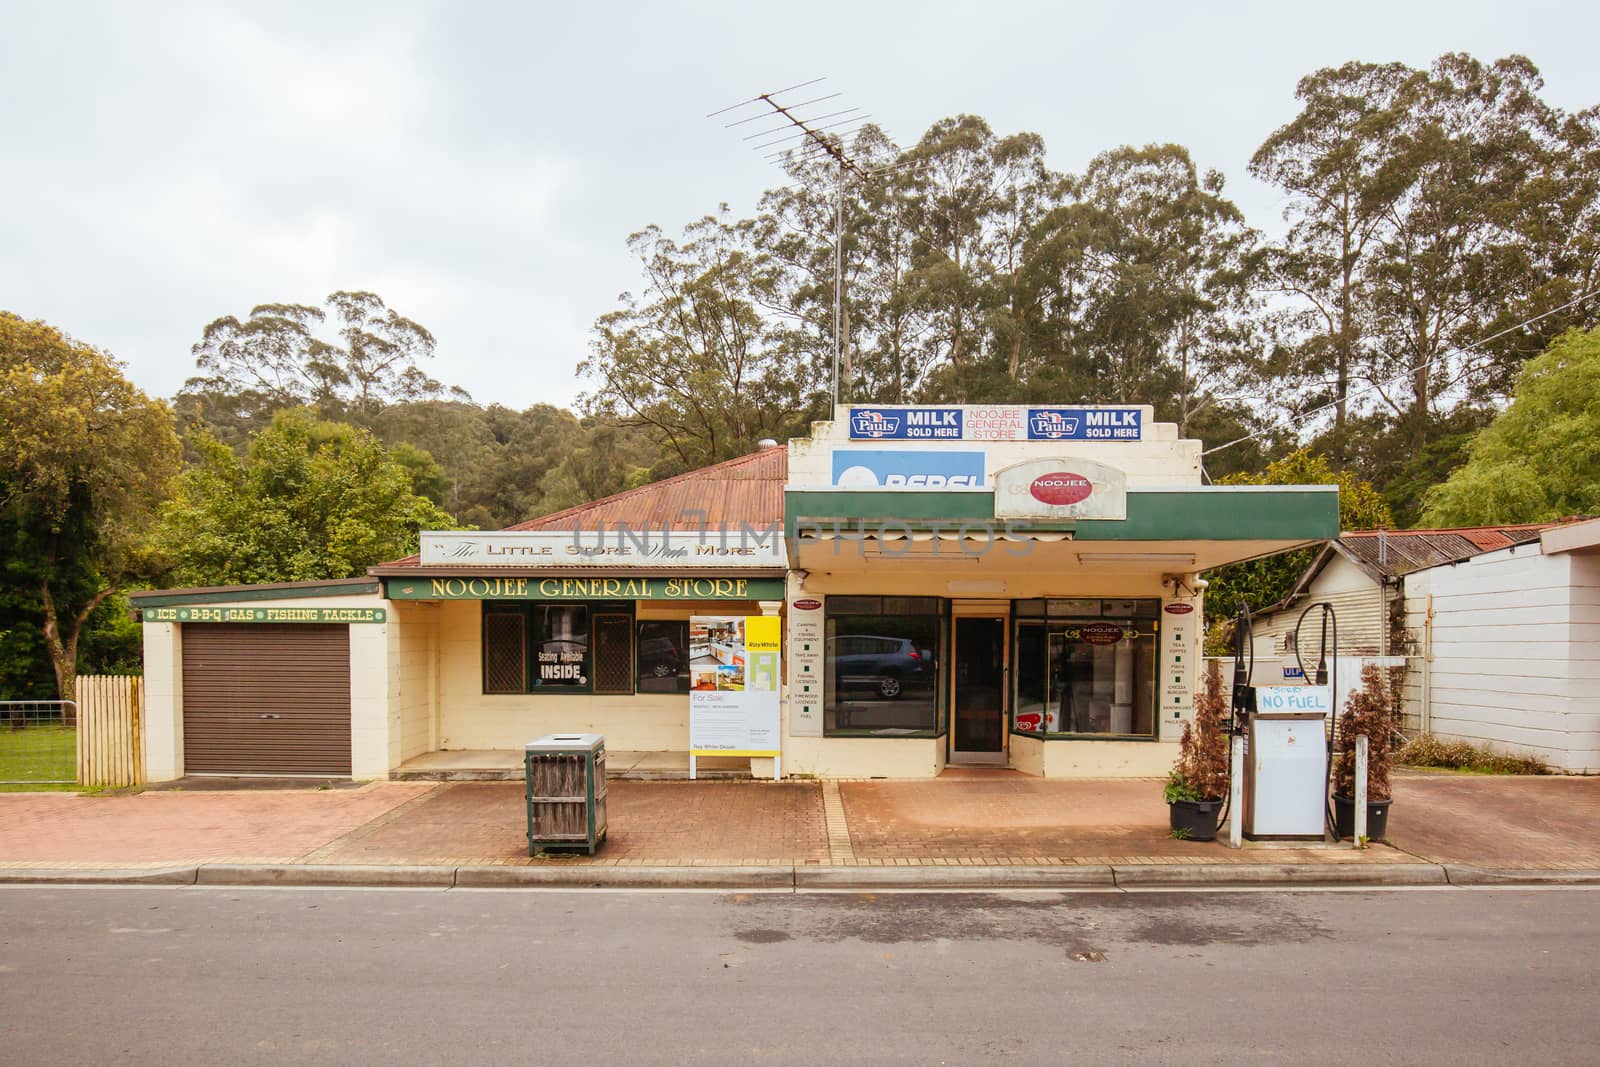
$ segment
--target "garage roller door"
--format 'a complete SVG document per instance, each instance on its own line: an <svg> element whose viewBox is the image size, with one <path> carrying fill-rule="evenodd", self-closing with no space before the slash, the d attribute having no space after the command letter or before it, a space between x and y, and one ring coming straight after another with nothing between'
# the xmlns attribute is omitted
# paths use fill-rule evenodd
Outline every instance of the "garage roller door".
<svg viewBox="0 0 1600 1067"><path fill-rule="evenodd" d="M345 775L351 774L351 712L349 666L349 627L344 625L190 624L182 632L184 753L186 774Z"/></svg>

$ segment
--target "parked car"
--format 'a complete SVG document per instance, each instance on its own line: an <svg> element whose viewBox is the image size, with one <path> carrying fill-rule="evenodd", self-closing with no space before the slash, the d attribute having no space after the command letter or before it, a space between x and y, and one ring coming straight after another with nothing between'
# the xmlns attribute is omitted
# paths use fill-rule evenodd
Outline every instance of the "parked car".
<svg viewBox="0 0 1600 1067"><path fill-rule="evenodd" d="M682 649L670 637L659 636L642 639L639 647L639 668L641 674L657 678L672 677L687 670L687 660Z"/></svg>
<svg viewBox="0 0 1600 1067"><path fill-rule="evenodd" d="M829 640L828 655L833 664L834 677L840 689L871 690L884 699L895 699L908 689L932 687L936 678L934 658L930 650L917 647L911 639L874 635L837 635Z"/></svg>

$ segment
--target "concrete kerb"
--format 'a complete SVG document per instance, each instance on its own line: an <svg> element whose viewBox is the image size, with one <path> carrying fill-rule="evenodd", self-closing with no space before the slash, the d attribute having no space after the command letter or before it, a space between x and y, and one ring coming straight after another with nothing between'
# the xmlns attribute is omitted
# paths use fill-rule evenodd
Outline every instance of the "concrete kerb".
<svg viewBox="0 0 1600 1067"><path fill-rule="evenodd" d="M751 888L791 888L795 881L795 868L787 866L476 866L456 868L454 885L461 888L613 887L746 889Z"/></svg>
<svg viewBox="0 0 1600 1067"><path fill-rule="evenodd" d="M270 886L429 887L447 888L454 885L455 869L449 866L388 865L244 864L203 864L198 867L196 885Z"/></svg>
<svg viewBox="0 0 1600 1067"><path fill-rule="evenodd" d="M1183 864L955 867L733 866L469 866L266 864L207 864L144 868L0 868L0 885L143 885L522 888L873 889L939 889L1210 888L1292 886L1437 886L1600 885L1600 870L1487 868L1461 864L1410 863L1352 864Z"/></svg>
<svg viewBox="0 0 1600 1067"><path fill-rule="evenodd" d="M1114 866L1115 885L1122 887L1205 887L1302 885L1307 886L1418 886L1450 884L1441 865L1429 863L1344 863L1340 864L1161 864Z"/></svg>
<svg viewBox="0 0 1600 1067"><path fill-rule="evenodd" d="M145 884L158 885L194 885L197 877L197 867L193 865L156 868L57 869L37 868L0 868L0 884L26 885L30 884L47 885L72 884L99 885Z"/></svg>
<svg viewBox="0 0 1600 1067"><path fill-rule="evenodd" d="M1109 888L1115 885L1112 868L1104 865L1071 866L863 867L794 867L794 885L800 889L821 888L964 888L985 889L1008 888Z"/></svg>
<svg viewBox="0 0 1600 1067"><path fill-rule="evenodd" d="M1576 885L1600 885L1600 870L1584 869L1534 869L1488 868L1459 864L1445 864L1444 869L1450 884L1457 886Z"/></svg>

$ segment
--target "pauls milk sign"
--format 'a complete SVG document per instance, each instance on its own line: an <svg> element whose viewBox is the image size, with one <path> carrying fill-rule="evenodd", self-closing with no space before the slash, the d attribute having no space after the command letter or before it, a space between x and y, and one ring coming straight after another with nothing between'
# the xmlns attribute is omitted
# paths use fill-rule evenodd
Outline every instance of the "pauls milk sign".
<svg viewBox="0 0 1600 1067"><path fill-rule="evenodd" d="M965 406L892 406L853 407L849 417L849 436L853 440L982 441L1031 441L1136 442L1142 439L1144 407L1035 407L1016 405L969 405Z"/></svg>

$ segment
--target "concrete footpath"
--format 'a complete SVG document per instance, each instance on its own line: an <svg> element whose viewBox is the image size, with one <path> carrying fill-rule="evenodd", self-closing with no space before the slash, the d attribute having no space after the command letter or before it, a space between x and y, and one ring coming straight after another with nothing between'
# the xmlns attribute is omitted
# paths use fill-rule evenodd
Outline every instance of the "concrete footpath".
<svg viewBox="0 0 1600 1067"><path fill-rule="evenodd" d="M1600 779L1484 777L1403 773L1397 776L1388 840L1362 850L1317 844L1249 843L1242 849L1167 837L1167 812L1157 780L1039 780L1009 771L952 771L930 781L609 782L609 836L598 856L528 856L520 782L381 782L350 788L169 789L124 795L0 794L0 882L487 887L615 886L774 889L971 888L1147 888L1207 886L1600 884L1600 842L1591 831L1600 813Z"/></svg>

